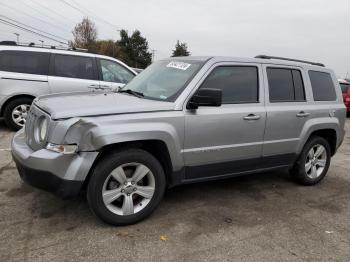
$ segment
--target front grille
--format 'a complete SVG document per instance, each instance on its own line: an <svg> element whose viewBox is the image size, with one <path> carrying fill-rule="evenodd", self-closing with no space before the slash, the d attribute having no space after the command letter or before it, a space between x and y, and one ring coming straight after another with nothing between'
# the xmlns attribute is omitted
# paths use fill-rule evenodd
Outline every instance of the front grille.
<svg viewBox="0 0 350 262"><path fill-rule="evenodd" d="M37 129L39 117L43 116L48 117L48 115L42 111L36 106L33 104L31 107L27 116L25 127L25 131L26 141L27 145L33 150L38 150L44 148L46 143L44 142L40 143L35 137L35 132L37 132L36 127Z"/></svg>

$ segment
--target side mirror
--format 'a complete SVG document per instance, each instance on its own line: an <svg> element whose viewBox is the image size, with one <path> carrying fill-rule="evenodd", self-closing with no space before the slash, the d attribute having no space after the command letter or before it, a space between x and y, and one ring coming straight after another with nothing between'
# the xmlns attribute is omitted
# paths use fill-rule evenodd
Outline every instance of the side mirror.
<svg viewBox="0 0 350 262"><path fill-rule="evenodd" d="M206 106L217 107L221 106L222 102L222 90L218 89L214 89L208 88L207 89L203 88L204 89L199 89L192 97L187 105L187 109L196 109L201 106Z"/></svg>

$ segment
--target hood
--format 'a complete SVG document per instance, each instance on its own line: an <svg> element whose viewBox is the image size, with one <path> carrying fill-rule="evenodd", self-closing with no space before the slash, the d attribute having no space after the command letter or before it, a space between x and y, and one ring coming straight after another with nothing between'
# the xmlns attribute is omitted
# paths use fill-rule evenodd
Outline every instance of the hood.
<svg viewBox="0 0 350 262"><path fill-rule="evenodd" d="M117 93L109 92L111 93L93 92L78 92L74 93L64 94L65 93L42 96L34 100L34 103L40 108L50 114L52 119L58 119L75 117L94 116L112 114L148 112L174 110L174 103L168 102L158 101L136 97L125 93Z"/></svg>

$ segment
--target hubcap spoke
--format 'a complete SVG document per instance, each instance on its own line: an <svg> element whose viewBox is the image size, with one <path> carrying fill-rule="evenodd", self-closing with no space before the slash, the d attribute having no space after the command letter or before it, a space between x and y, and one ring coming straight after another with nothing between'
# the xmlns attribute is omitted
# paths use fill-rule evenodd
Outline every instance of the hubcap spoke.
<svg viewBox="0 0 350 262"><path fill-rule="evenodd" d="M114 170L113 170L111 174L119 183L124 184L127 180L124 170L122 167L119 167Z"/></svg>
<svg viewBox="0 0 350 262"><path fill-rule="evenodd" d="M132 180L136 183L142 179L146 174L150 172L150 171L146 166L142 165L138 165L132 177Z"/></svg>
<svg viewBox="0 0 350 262"><path fill-rule="evenodd" d="M103 195L103 200L105 204L109 204L120 197L122 195L121 193L121 189L119 188L117 189L109 190L104 192Z"/></svg>
<svg viewBox="0 0 350 262"><path fill-rule="evenodd" d="M310 161L306 163L305 166L305 172L306 170L307 174L312 166L311 161Z"/></svg>
<svg viewBox="0 0 350 262"><path fill-rule="evenodd" d="M324 148L323 146L318 146L316 152L315 151L315 156L316 158L320 157L323 153L325 149Z"/></svg>
<svg viewBox="0 0 350 262"><path fill-rule="evenodd" d="M137 194L144 197L148 199L151 199L154 193L155 189L154 187L150 186L138 186L136 192L135 190L135 194Z"/></svg>
<svg viewBox="0 0 350 262"><path fill-rule="evenodd" d="M309 158L312 159L314 158L314 148L311 148L308 154Z"/></svg>
<svg viewBox="0 0 350 262"><path fill-rule="evenodd" d="M123 215L130 215L134 213L134 207L133 200L131 195L127 196L124 196L123 206L122 207Z"/></svg>
<svg viewBox="0 0 350 262"><path fill-rule="evenodd" d="M325 167L326 163L326 160L320 159L316 162L316 165L320 167Z"/></svg>
<svg viewBox="0 0 350 262"><path fill-rule="evenodd" d="M311 176L312 178L316 178L317 176L317 170L316 166L312 166L311 171Z"/></svg>

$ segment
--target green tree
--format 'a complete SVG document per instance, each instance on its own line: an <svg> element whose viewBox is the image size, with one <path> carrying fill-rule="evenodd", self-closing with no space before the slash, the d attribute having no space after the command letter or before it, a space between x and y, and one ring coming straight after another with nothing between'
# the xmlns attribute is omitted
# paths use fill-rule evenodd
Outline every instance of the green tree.
<svg viewBox="0 0 350 262"><path fill-rule="evenodd" d="M124 62L130 66L138 68L145 68L152 63L152 55L150 51L149 53L148 46L148 42L145 37L141 35L140 31L136 30L129 37L127 30L120 30L120 37L121 39L116 42L120 50L119 58Z"/></svg>
<svg viewBox="0 0 350 262"><path fill-rule="evenodd" d="M72 32L74 38L71 44L73 47L91 49L94 45L97 39L97 29L93 21L91 21L88 17L84 17L81 23L78 23L74 28Z"/></svg>
<svg viewBox="0 0 350 262"><path fill-rule="evenodd" d="M177 42L175 46L175 48L172 52L172 57L184 56L188 56L190 55L190 51L189 53L187 45L186 43L181 43L178 39Z"/></svg>

